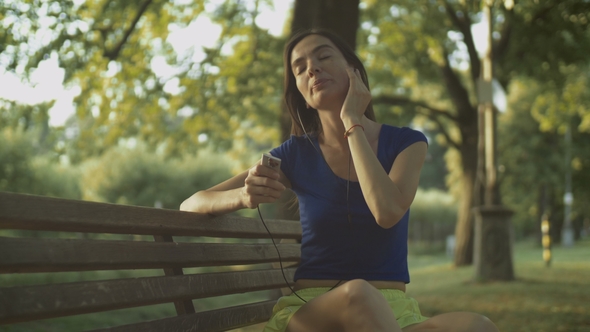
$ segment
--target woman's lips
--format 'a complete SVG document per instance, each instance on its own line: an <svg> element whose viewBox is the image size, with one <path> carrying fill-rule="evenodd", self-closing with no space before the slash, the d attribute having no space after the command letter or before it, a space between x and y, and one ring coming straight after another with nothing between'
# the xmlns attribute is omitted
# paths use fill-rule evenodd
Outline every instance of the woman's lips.
<svg viewBox="0 0 590 332"><path fill-rule="evenodd" d="M329 80L327 79L319 79L315 81L312 87L313 90L318 90L323 88Z"/></svg>

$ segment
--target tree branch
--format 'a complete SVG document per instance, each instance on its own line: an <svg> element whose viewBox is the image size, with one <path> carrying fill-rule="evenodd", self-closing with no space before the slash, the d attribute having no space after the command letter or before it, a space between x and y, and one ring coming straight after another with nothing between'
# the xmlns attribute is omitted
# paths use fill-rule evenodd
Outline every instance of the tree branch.
<svg viewBox="0 0 590 332"><path fill-rule="evenodd" d="M450 134L448 132L438 117L434 116L431 115L433 114L426 114L430 119L436 123L439 130L443 135L448 144L449 144L453 147L458 150L460 150L460 144L451 138Z"/></svg>
<svg viewBox="0 0 590 332"><path fill-rule="evenodd" d="M463 18L459 18L456 14L456 12L453 7L449 4L447 0L444 0L444 4L447 14L453 23L459 30L463 34L464 38L464 42L467 47L468 52L470 59L471 65L470 67L472 79L474 83L480 75L481 65L479 56L476 49L472 33L471 32L471 23L467 15L463 14Z"/></svg>
<svg viewBox="0 0 590 332"><path fill-rule="evenodd" d="M456 74L451 67L448 58L448 53L444 50L444 58L445 62L441 69L442 75L448 92L453 103L457 108L457 118L459 121L462 117L464 119L473 116L473 108L470 102L468 91L464 87L459 79Z"/></svg>
<svg viewBox="0 0 590 332"><path fill-rule="evenodd" d="M434 122L435 122L448 143L459 150L460 144L452 139L441 121L440 122L439 116L447 118L457 123L458 119L448 111L435 108L423 102L412 100L406 97L400 96L394 96L380 95L372 98L373 105L382 104L393 106L402 106L415 107L416 111L421 114L426 116Z"/></svg>
<svg viewBox="0 0 590 332"><path fill-rule="evenodd" d="M426 104L426 103L409 99L410 98L399 96L394 96L380 95L372 98L372 102L374 105L379 104L383 104L393 106L413 106L421 108L426 109L432 114L436 116L442 116L456 122L457 118L452 114L448 111L435 108Z"/></svg>
<svg viewBox="0 0 590 332"><path fill-rule="evenodd" d="M128 29L126 30L122 39L117 44L113 49L108 51L105 48L104 56L111 60L116 60L123 46L127 41L129 37L135 28L140 18L144 14L148 7L154 0L146 0L142 5L137 13Z"/></svg>

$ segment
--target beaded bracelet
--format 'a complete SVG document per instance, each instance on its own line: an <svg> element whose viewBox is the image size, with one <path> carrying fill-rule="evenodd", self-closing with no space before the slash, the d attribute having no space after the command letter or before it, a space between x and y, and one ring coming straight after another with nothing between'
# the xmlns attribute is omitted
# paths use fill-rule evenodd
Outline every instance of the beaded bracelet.
<svg viewBox="0 0 590 332"><path fill-rule="evenodd" d="M356 124L352 126L344 133L344 137L347 138L348 138L353 128L358 127L362 128L364 132L364 128L363 126L359 124Z"/></svg>

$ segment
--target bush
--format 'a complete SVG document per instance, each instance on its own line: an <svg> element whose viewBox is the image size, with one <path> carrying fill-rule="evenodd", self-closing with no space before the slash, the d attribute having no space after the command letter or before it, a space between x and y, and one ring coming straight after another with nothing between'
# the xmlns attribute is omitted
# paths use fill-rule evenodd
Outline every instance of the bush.
<svg viewBox="0 0 590 332"><path fill-rule="evenodd" d="M197 156L191 156L181 159L168 160L159 154L150 152L141 146L133 149L119 147L111 149L100 157L86 161L82 167L82 176L83 198L89 200L131 205L150 206L158 205L165 208L178 209L181 202L195 192L212 186L230 177L229 166L226 159L209 151L203 151Z"/></svg>
<svg viewBox="0 0 590 332"><path fill-rule="evenodd" d="M414 248L421 248L420 251L443 251L445 248L445 243L447 236L454 234L455 225L457 218L457 208L456 203L453 198L449 193L436 189L428 189L430 190L419 189L410 210L409 239Z"/></svg>
<svg viewBox="0 0 590 332"><path fill-rule="evenodd" d="M79 174L73 167L61 164L53 159L51 155L47 153L43 154L36 150L31 133L16 129L7 128L0 131L0 174L0 190L20 193L24 193L64 198L77 199L81 198L81 191L78 182Z"/></svg>

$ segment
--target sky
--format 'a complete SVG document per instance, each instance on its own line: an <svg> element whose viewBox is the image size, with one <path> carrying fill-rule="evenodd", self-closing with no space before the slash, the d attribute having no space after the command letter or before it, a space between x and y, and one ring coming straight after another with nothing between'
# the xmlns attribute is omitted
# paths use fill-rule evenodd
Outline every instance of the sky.
<svg viewBox="0 0 590 332"><path fill-rule="evenodd" d="M18 101L22 103L33 104L56 99L56 103L50 110L50 126L61 126L75 111L72 99L80 92L78 87L67 88L63 87L64 70L58 67L57 54L53 54L46 60L42 61L31 75L31 84L23 84L16 74L6 72L0 67L0 98ZM195 49L194 61L200 61L205 55L200 51L202 46L213 47L219 36L221 28L215 25L205 15L201 15L185 28L179 29L172 29L167 40L173 47L178 54L182 54L192 48ZM278 36L282 34L285 22L294 0L275 0L273 9L264 6L256 20L257 25L264 29L268 29L271 34ZM152 69L157 76L166 79L174 75L174 69L166 63L163 57L155 57L151 63ZM474 35L484 36L487 32L487 24L480 23L472 27ZM485 38L475 38L476 46L481 55L486 50ZM174 92L176 80L172 79L164 86L170 92ZM497 97L504 100L499 100L496 104L505 103L504 93ZM199 31L209 31L212 33L204 34L195 33ZM194 40L193 44L187 43L186 40ZM214 5L216 1L223 0L214 0L210 2ZM202 36L195 40L194 36Z"/></svg>

